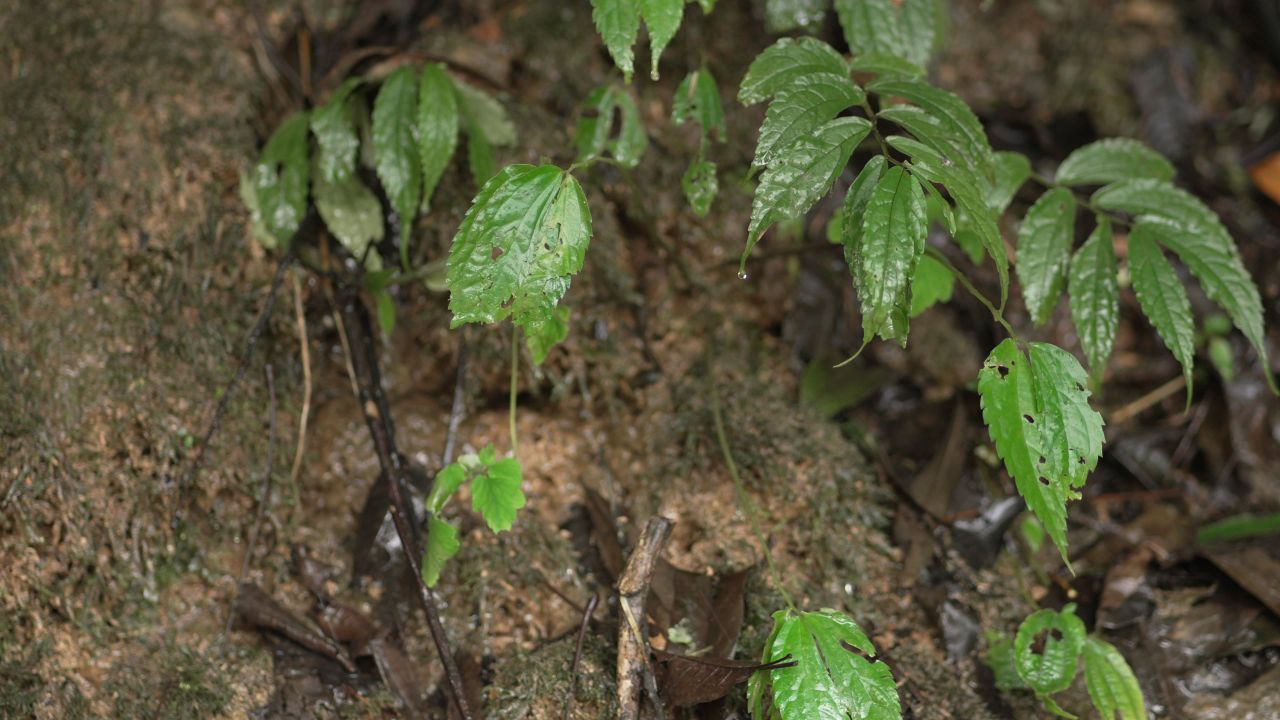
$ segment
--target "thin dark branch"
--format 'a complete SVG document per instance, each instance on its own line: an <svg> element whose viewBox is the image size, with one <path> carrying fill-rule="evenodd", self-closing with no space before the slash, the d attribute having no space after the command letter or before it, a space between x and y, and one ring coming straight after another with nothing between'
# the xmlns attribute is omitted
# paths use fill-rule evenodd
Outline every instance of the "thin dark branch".
<svg viewBox="0 0 1280 720"><path fill-rule="evenodd" d="M442 466L448 466L452 461L454 455L458 428L465 409L465 383L468 354L468 347L466 330L464 327L460 334L460 345L454 392L447 430L446 442L442 459Z"/></svg>
<svg viewBox="0 0 1280 720"><path fill-rule="evenodd" d="M563 720L569 720L571 708L576 695L578 682L578 673L585 637L595 610L599 601L599 596L593 592L584 611L576 642L575 652L570 671L570 687L564 702L562 716Z"/></svg>

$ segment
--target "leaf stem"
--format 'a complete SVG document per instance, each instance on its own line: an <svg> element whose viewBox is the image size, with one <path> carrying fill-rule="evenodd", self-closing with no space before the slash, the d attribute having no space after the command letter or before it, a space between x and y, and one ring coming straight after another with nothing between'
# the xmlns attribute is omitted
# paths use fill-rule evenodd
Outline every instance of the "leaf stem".
<svg viewBox="0 0 1280 720"><path fill-rule="evenodd" d="M1001 311L980 291L973 285L969 278L958 270L939 249L927 245L924 252L945 266L967 291L971 295L989 310L994 321L1004 328L1010 337L1021 344L1021 340L1013 328L1003 316Z"/></svg>
<svg viewBox="0 0 1280 720"><path fill-rule="evenodd" d="M1028 178L1048 189L1065 189L1072 193L1078 205L1097 215L1105 218L1112 222L1126 226L1132 226L1132 221L1115 214L1097 206L1087 199L1082 198L1082 193L1078 193L1074 188L1058 183L1038 173L1032 172Z"/></svg>
<svg viewBox="0 0 1280 720"><path fill-rule="evenodd" d="M517 400L519 356L519 327L513 323L510 383L509 390L509 436L512 455L516 456L518 452L517 427Z"/></svg>

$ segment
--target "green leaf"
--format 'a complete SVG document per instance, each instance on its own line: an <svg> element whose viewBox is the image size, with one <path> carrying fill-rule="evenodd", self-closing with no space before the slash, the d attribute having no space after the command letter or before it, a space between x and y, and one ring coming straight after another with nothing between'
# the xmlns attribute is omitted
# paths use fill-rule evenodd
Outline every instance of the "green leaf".
<svg viewBox="0 0 1280 720"><path fill-rule="evenodd" d="M390 336L394 330L396 318L396 310L393 298L384 287L378 291L373 293L376 305L377 313L377 319L380 330L384 336Z"/></svg>
<svg viewBox="0 0 1280 720"><path fill-rule="evenodd" d="M1195 544L1200 545L1280 534L1280 513L1274 513L1258 515L1251 513L1245 513L1207 524L1198 529L1195 536Z"/></svg>
<svg viewBox="0 0 1280 720"><path fill-rule="evenodd" d="M981 156L974 154L973 149L968 146L964 138L956 134L940 120L921 108L907 105L898 105L882 109L878 114L879 118L887 119L905 129L918 140L949 160L955 170L969 174L969 182L976 188L984 188L990 184L972 169L979 167L983 160Z"/></svg>
<svg viewBox="0 0 1280 720"><path fill-rule="evenodd" d="M1086 639L1084 647L1084 672L1089 695L1095 707L1104 720L1140 720L1144 720L1148 717L1142 692L1135 675L1126 660L1112 644L1092 636Z"/></svg>
<svg viewBox="0 0 1280 720"><path fill-rule="evenodd" d="M861 301L864 343L877 335L886 340L898 339L904 346L907 339L909 314L911 307L911 285L928 230L924 193L918 182L901 168L896 166L888 169L878 181L865 208L860 242L855 246L855 283Z"/></svg>
<svg viewBox="0 0 1280 720"><path fill-rule="evenodd" d="M439 514L450 497L466 481L466 470L460 462L454 462L441 469L435 476L426 503L427 509L434 514Z"/></svg>
<svg viewBox="0 0 1280 720"><path fill-rule="evenodd" d="M1128 255L1131 280L1142 310L1163 341L1181 365L1189 398L1192 391L1194 359L1194 331L1193 316L1187 295L1175 271L1157 244L1152 225L1140 222L1133 228L1128 241Z"/></svg>
<svg viewBox="0 0 1280 720"><path fill-rule="evenodd" d="M1074 232L1076 203L1070 190L1063 188L1048 190L1029 210L1018 231L1016 270L1028 311L1037 325L1044 324L1053 312L1066 280Z"/></svg>
<svg viewBox="0 0 1280 720"><path fill-rule="evenodd" d="M1015 665L1019 675L1036 694L1046 695L1065 690L1075 677L1078 661L1084 648L1086 632L1083 622L1074 614L1075 604L1069 603L1059 612L1043 609L1028 616L1019 627L1014 642Z"/></svg>
<svg viewBox="0 0 1280 720"><path fill-rule="evenodd" d="M811 137L817 130L844 110L864 100L864 93L846 76L822 73L796 78L788 88L780 91L770 105L760 131L753 166L767 167L783 156L792 152L792 147L800 140Z"/></svg>
<svg viewBox="0 0 1280 720"><path fill-rule="evenodd" d="M457 95L450 78L440 63L431 63L424 68L419 88L418 128L423 178L422 208L428 208L434 191L456 148L459 125L459 113Z"/></svg>
<svg viewBox="0 0 1280 720"><path fill-rule="evenodd" d="M607 151L624 167L636 167L647 145L647 140L637 107L629 94L624 90L610 86L596 89L587 99L585 110L578 123L575 140L578 150L578 161L582 162L593 157L601 156ZM620 115L618 136L611 139L610 134L615 124L615 112Z"/></svg>
<svg viewBox="0 0 1280 720"><path fill-rule="evenodd" d="M926 199L929 221L940 223L948 232L954 236L958 230L955 214L951 205L945 200L932 182L923 182L922 185L926 192ZM977 244L976 262L980 262L984 253L980 244Z"/></svg>
<svg viewBox="0 0 1280 720"><path fill-rule="evenodd" d="M939 121L945 131L957 138L966 147L966 156L976 158L978 173L983 176L993 176L993 163L992 152L984 130L978 118L960 98L953 94L930 85L922 80L902 77L879 78L866 89L881 96L883 100L900 97L922 108Z"/></svg>
<svg viewBox="0 0 1280 720"><path fill-rule="evenodd" d="M477 476L472 482L471 488L473 504L473 509L481 514L492 531L499 532L510 529L513 524L517 511L525 505L525 497L520 488L522 480L521 467L516 458L506 458L488 466L487 472Z"/></svg>
<svg viewBox="0 0 1280 720"><path fill-rule="evenodd" d="M253 178L246 169L240 169L239 176L238 193L241 200L250 214L250 231L253 238L266 250L274 250L278 245L278 241L266 228L258 201Z"/></svg>
<svg viewBox="0 0 1280 720"><path fill-rule="evenodd" d="M422 562L421 572L423 580L428 587L434 587L446 562L459 552L460 546L456 529L448 523L440 519L434 514L429 514L428 519L427 544Z"/></svg>
<svg viewBox="0 0 1280 720"><path fill-rule="evenodd" d="M1088 144L1073 151L1058 168L1055 179L1058 183L1066 185L1101 185L1124 180L1146 178L1163 181L1171 181L1175 172L1173 167L1165 157L1139 141L1123 138L1110 138Z"/></svg>
<svg viewBox="0 0 1280 720"><path fill-rule="evenodd" d="M727 133L723 109L715 79L709 71L703 68L688 74L678 87L673 102L672 121L677 124L682 124L690 118L694 119L702 129L704 136L709 136L714 133L724 142Z"/></svg>
<svg viewBox="0 0 1280 720"><path fill-rule="evenodd" d="M1029 359L1012 340L1005 340L992 351L979 374L978 386L985 424L1018 490L1066 560L1066 501L1079 498L1078 488L1100 458L1103 440L1101 416L1088 405L1087 375L1071 355L1052 345L1033 342Z"/></svg>
<svg viewBox="0 0 1280 720"><path fill-rule="evenodd" d="M829 45L813 38L783 38L765 50L753 60L739 88L738 100L745 105L751 105L773 97L791 86L800 78L821 74L844 76L848 71L844 59Z"/></svg>
<svg viewBox="0 0 1280 720"><path fill-rule="evenodd" d="M740 271L744 270L746 258L763 233L775 222L794 218L809 210L816 201L827 192L846 164L856 146L870 133L871 125L866 119L853 117L843 117L831 121L814 132L798 139L787 153L764 172L756 191L748 231L748 241L741 260Z"/></svg>
<svg viewBox="0 0 1280 720"><path fill-rule="evenodd" d="M955 278L946 266L934 258L926 254L921 257L917 266L915 275L912 281L910 317L916 317L935 304L949 302L953 293Z"/></svg>
<svg viewBox="0 0 1280 720"><path fill-rule="evenodd" d="M659 58L663 50L674 36L681 23L685 0L640 0L641 14L648 30L651 54L651 80L659 80Z"/></svg>
<svg viewBox="0 0 1280 720"><path fill-rule="evenodd" d="M417 141L417 83L413 69L406 66L395 71L387 77L375 100L373 112L373 143L376 154L376 168L378 177L400 221L400 248L402 264L408 266L408 237L422 197L422 177L421 158Z"/></svg>
<svg viewBox="0 0 1280 720"><path fill-rule="evenodd" d="M715 164L706 160L701 150L691 163L682 178L682 188L695 214L700 217L706 216L709 211L711 205L718 193L717 169Z"/></svg>
<svg viewBox="0 0 1280 720"><path fill-rule="evenodd" d="M287 248L299 226L306 210L309 170L307 139L309 119L304 111L292 115L283 122L270 137L253 172L253 186L264 226L281 247Z"/></svg>
<svg viewBox="0 0 1280 720"><path fill-rule="evenodd" d="M920 66L894 54L882 52L870 52L859 55L850 62L849 68L852 72L886 76L900 76L910 78L924 77L925 70Z"/></svg>
<svg viewBox="0 0 1280 720"><path fill-rule="evenodd" d="M568 322L570 312L568 308L562 307L557 307L545 317L529 323L525 327L526 341L535 364L539 365L543 363L547 355L552 348L567 338L569 329Z"/></svg>
<svg viewBox="0 0 1280 720"><path fill-rule="evenodd" d="M1003 692L1014 690L1026 689L1027 685L1018 674L1014 659L1013 640L1003 633L996 631L986 631L987 646L987 662L995 677L995 684L997 689Z"/></svg>
<svg viewBox="0 0 1280 720"><path fill-rule="evenodd" d="M455 78L453 82L463 126L468 136L468 163L476 183L482 185L492 178L496 171L493 147L515 144L516 138L515 127L501 104L495 98Z"/></svg>
<svg viewBox="0 0 1280 720"><path fill-rule="evenodd" d="M1127 212L1138 216L1139 225L1145 225L1160 243L1174 252L1198 279L1207 296L1225 310L1235 325L1250 342L1267 368L1262 306L1258 291L1242 261L1237 247L1218 217L1197 198L1164 181L1144 179L1118 182L1101 188L1092 198L1099 207ZM1275 392L1274 377L1266 372L1267 380Z"/></svg>
<svg viewBox="0 0 1280 720"><path fill-rule="evenodd" d="M1095 230L1077 251L1071 261L1069 279L1069 305L1083 351L1094 376L1100 378L1112 352L1119 323L1119 292L1117 262L1114 251L1111 227L1106 218L1099 216Z"/></svg>
<svg viewBox="0 0 1280 720"><path fill-rule="evenodd" d="M821 21L825 14L827 4L826 0L765 0L765 21L766 29L771 33L783 33L799 28L807 28Z"/></svg>
<svg viewBox="0 0 1280 720"><path fill-rule="evenodd" d="M355 125L351 102L352 93L358 88L362 81L359 77L346 79L334 92L326 104L312 112L310 128L316 139L320 150L318 166L319 175L329 182L335 182L345 179L354 171L357 153L359 149L359 139Z"/></svg>
<svg viewBox="0 0 1280 720"><path fill-rule="evenodd" d="M839 216L841 229L840 240L843 247L846 263L855 279L857 263L855 256L861 243L864 224L864 217L868 202L887 166L886 158L882 155L877 155L867 162L851 184L845 195Z"/></svg>
<svg viewBox="0 0 1280 720"><path fill-rule="evenodd" d="M1031 175L1031 167L1029 159L1020 153L1008 151L998 151L993 154L995 181L987 186L984 198L991 209L998 214L1003 212L1021 187Z"/></svg>
<svg viewBox="0 0 1280 720"><path fill-rule="evenodd" d="M779 612L774 614L775 634L765 653L774 660L790 655L797 665L771 670L769 674L774 706L783 720L808 720L815 718L874 720L899 720L901 716L900 701L891 672L886 664L875 660L876 651L870 640L854 621L838 611L828 609L817 612Z"/></svg>
<svg viewBox="0 0 1280 720"><path fill-rule="evenodd" d="M468 322L494 323L510 315L517 325L525 326L532 322L545 322L561 296L567 291L572 276L580 270L591 234L591 222L587 202L578 183L571 175L552 165L515 165L507 167L486 184L465 216L450 250L448 266L452 328Z"/></svg>
<svg viewBox="0 0 1280 720"><path fill-rule="evenodd" d="M883 2L896 3L899 11L900 41L902 43L900 55L920 66L927 64L931 55L937 44L939 26L945 16L946 9L940 0L877 0Z"/></svg>
<svg viewBox="0 0 1280 720"><path fill-rule="evenodd" d="M853 55L858 56L869 53L881 53L896 56L918 64L923 64L907 56L903 49L905 45L897 7L893 0L836 0L834 4L845 39Z"/></svg>
<svg viewBox="0 0 1280 720"><path fill-rule="evenodd" d="M316 209L332 234L356 261L364 260L368 269L376 269L382 265L377 253L370 251L370 245L382 241L384 234L383 210L380 202L371 190L353 173L338 181L328 181L321 172L314 175L312 190ZM317 159L322 161L327 151L321 150Z"/></svg>
<svg viewBox="0 0 1280 720"><path fill-rule="evenodd" d="M592 15L595 25L616 65L624 74L625 80L629 83L634 70L633 49L638 33L641 14L640 7L641 0L591 0L593 11Z"/></svg>

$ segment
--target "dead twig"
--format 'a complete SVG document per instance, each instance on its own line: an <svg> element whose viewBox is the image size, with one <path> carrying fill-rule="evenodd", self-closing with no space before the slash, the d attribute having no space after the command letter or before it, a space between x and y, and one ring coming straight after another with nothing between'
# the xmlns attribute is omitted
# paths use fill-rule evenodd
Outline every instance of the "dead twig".
<svg viewBox="0 0 1280 720"><path fill-rule="evenodd" d="M650 663L646 631L645 601L654 569L661 549L672 527L672 521L662 516L656 516L649 519L637 544L628 560L618 584L620 610L623 616L620 620L618 633L617 682L618 720L637 720L639 716L641 686L647 687L659 719L663 718L662 705L656 691L656 683Z"/></svg>
<svg viewBox="0 0 1280 720"><path fill-rule="evenodd" d="M236 602L251 564L261 526L269 505L274 483L274 460L277 425L277 409L272 366L269 362L264 369L269 395L269 430L264 481L264 485L258 505L255 519L251 529L236 585L236 595L233 599L232 606L228 614L224 632L230 631L235 615Z"/></svg>
<svg viewBox="0 0 1280 720"><path fill-rule="evenodd" d="M593 593L585 608L577 637L574 656L570 670L570 687L564 702L562 716L563 720L569 720L572 703L576 696L578 681L578 673L585 637L595 610L599 601L598 595Z"/></svg>
<svg viewBox="0 0 1280 720"><path fill-rule="evenodd" d="M298 438L290 476L291 491L296 505L299 497L297 482L299 476L305 448L312 392L312 383L307 326L303 301L301 282L297 273L292 276L293 283L295 319L297 325L303 373L303 400L299 420Z"/></svg>
<svg viewBox="0 0 1280 720"><path fill-rule="evenodd" d="M466 328L463 328L460 334L460 345L454 392L447 429L446 442L442 458L442 467L448 465L452 462L455 449L457 433L462 416L465 411L465 383L468 354L468 348Z"/></svg>
<svg viewBox="0 0 1280 720"><path fill-rule="evenodd" d="M1184 376L1178 376L1111 413L1108 422L1113 425L1120 425L1163 401L1185 387L1186 383Z"/></svg>

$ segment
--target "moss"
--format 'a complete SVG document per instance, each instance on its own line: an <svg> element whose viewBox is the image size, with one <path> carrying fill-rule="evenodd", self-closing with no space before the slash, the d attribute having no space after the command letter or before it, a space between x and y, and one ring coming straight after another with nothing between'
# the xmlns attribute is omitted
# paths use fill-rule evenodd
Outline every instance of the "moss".
<svg viewBox="0 0 1280 720"><path fill-rule="evenodd" d="M230 698L229 684L218 668L193 649L183 646L167 645L154 655L149 672L139 672L138 668L119 665L106 686L107 693L114 698L114 712L117 717L124 718L178 720L195 720L216 716L227 708Z"/></svg>
<svg viewBox="0 0 1280 720"><path fill-rule="evenodd" d="M573 676L566 670L572 666L577 636L571 635L531 652L518 651L498 662L487 708L487 716L501 720L514 720L529 717L560 717L562 705L569 692ZM613 717L616 692L616 686L613 672L615 657L613 645L601 636L590 632L585 639L577 677L578 683L570 717L576 720L603 719Z"/></svg>

